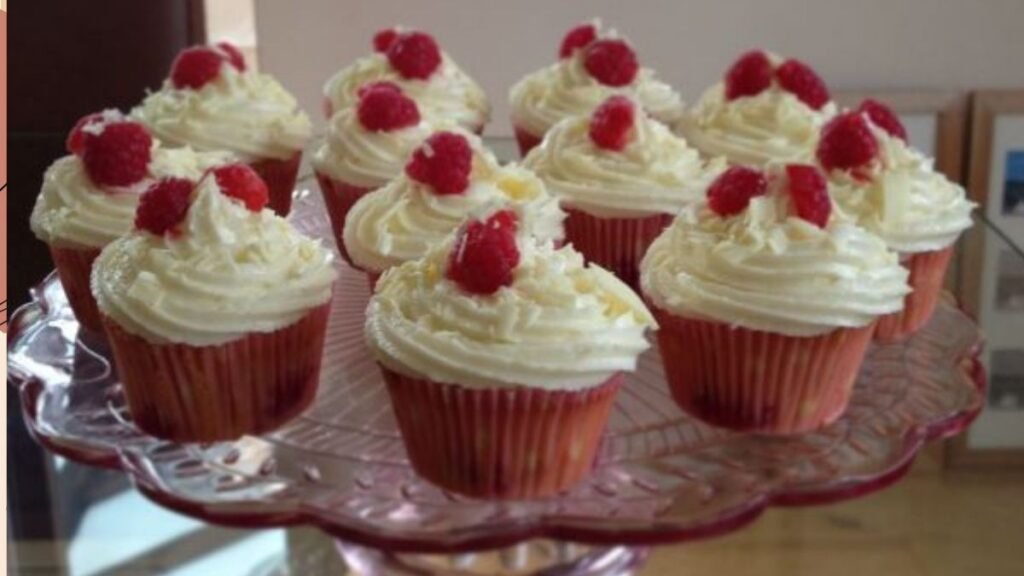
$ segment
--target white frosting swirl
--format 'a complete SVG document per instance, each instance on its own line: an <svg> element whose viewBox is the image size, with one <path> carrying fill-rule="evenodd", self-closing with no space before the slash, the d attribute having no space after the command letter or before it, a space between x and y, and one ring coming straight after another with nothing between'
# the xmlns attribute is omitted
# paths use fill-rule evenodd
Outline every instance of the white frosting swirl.
<svg viewBox="0 0 1024 576"><path fill-rule="evenodd" d="M196 152L189 148L166 149L153 144L148 176L131 187L109 187L96 184L89 177L80 159L72 154L59 159L49 167L44 175L42 188L31 215L30 225L36 236L47 244L74 247L100 248L132 229L140 195L156 180L167 177L187 178L197 182L209 168L233 162L233 156L226 152Z"/></svg>
<svg viewBox="0 0 1024 576"><path fill-rule="evenodd" d="M360 198L347 215L343 235L344 247L354 263L365 270L379 272L406 261L419 258L458 228L467 216L493 206L505 206L518 212L521 230L543 240L560 240L564 237L563 220L566 214L559 208L557 199L547 194L543 184L532 172L515 166L499 167L493 157L479 153L475 156L469 189L460 194L438 195L429 186L416 182L403 174L382 188Z"/></svg>
<svg viewBox="0 0 1024 576"><path fill-rule="evenodd" d="M840 327L860 327L870 324L876 317L901 310L904 296L909 292L906 270L899 265L898 258L878 237L835 215L824 229L790 214L788 195L776 190L768 195L754 198L745 212L725 219L716 214L705 203L688 207L652 244L641 265L641 285L645 295L660 308L683 317L706 319L751 329L796 336L811 336L826 333Z"/></svg>
<svg viewBox="0 0 1024 576"><path fill-rule="evenodd" d="M953 244L961 233L972 225L971 212L976 205L967 199L963 188L933 169L933 160L872 124L871 129L880 145L879 159L868 170L865 179L858 179L845 171L833 170L829 175L832 182L833 196L840 210L856 219L859 225L882 238L891 249L906 253L938 250Z"/></svg>
<svg viewBox="0 0 1024 576"><path fill-rule="evenodd" d="M812 161L821 127L836 113L836 105L831 101L818 110L809 107L791 93L774 85L758 94L726 101L723 83L719 82L706 91L695 105L675 127L693 146L710 156L724 156L730 163L762 166L774 161L789 163L804 163Z"/></svg>
<svg viewBox="0 0 1024 576"><path fill-rule="evenodd" d="M271 76L254 72L239 72L229 65L222 65L220 76L199 89L177 89L167 80L159 91L149 94L130 115L147 125L151 132L166 145L177 146L187 145L199 150L229 150L248 162L271 158L285 160L302 150L313 132L309 117L299 108L295 99Z"/></svg>
<svg viewBox="0 0 1024 576"><path fill-rule="evenodd" d="M335 114L329 123L325 142L316 152L313 158L313 166L319 172L350 185L372 189L379 188L403 172L404 167L412 151L435 130L427 121L421 121L417 125L392 131L369 131L360 122L355 107L349 107Z"/></svg>
<svg viewBox="0 0 1024 576"><path fill-rule="evenodd" d="M626 86L616 87L603 85L588 73L583 64L584 50L577 50L574 55L528 75L514 85L510 92L512 121L517 126L538 137L542 136L553 126L564 118L578 116L587 116L610 95L621 94L629 96L641 104L645 111L657 120L671 126L681 118L683 105L679 95L667 84L657 79L651 69L642 66L633 82Z"/></svg>
<svg viewBox="0 0 1024 576"><path fill-rule="evenodd" d="M589 135L590 118L586 117L567 118L558 123L547 134L542 144L534 148L523 162L524 167L533 170L544 182L549 192L559 198L564 205L579 209L599 217L639 217L660 213L675 214L687 203L702 199L704 188L726 167L723 158L705 162L695 150L660 123L638 112L631 140L623 151L605 150L594 144Z"/></svg>
<svg viewBox="0 0 1024 576"><path fill-rule="evenodd" d="M331 253L316 241L298 234L288 222L268 209L252 212L240 202L221 194L214 178L205 178L198 186L180 234L155 235L137 231L117 239L104 249L93 268L92 289L101 310L127 331L154 343L181 343L196 346L216 345L235 340L254 332L269 333L297 322L309 311L329 301L335 276Z"/></svg>
<svg viewBox="0 0 1024 576"><path fill-rule="evenodd" d="M386 55L377 53L362 58L338 72L327 81L324 87L324 96L330 103L335 114L346 108L354 107L358 101L358 89L365 85L377 81L390 81L399 86L405 94L415 100L423 117L429 121L454 123L471 132L479 132L490 119L490 107L485 93L447 54L443 53L440 67L426 80L404 78L391 67Z"/></svg>
<svg viewBox="0 0 1024 576"><path fill-rule="evenodd" d="M599 385L617 372L635 370L637 356L649 347L643 332L656 324L636 294L610 273L593 264L585 267L583 257L569 246L556 250L549 244L519 238L521 258L512 284L488 296L471 295L444 276L451 240L431 250L424 259L408 262L383 274L367 310L366 338L379 363L404 375L470 387L529 387L553 390L576 390Z"/></svg>

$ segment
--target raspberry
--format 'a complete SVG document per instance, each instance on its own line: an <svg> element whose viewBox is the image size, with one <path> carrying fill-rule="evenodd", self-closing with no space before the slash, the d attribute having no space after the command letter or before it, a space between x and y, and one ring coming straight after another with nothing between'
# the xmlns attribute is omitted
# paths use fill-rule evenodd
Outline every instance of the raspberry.
<svg viewBox="0 0 1024 576"><path fill-rule="evenodd" d="M171 74L171 80L174 87L180 89L188 88L199 89L219 76L221 66L226 59L213 49L206 47L192 47L184 50L176 57L172 65Z"/></svg>
<svg viewBox="0 0 1024 576"><path fill-rule="evenodd" d="M892 136L907 142L908 136L905 128L894 111L882 103L872 99L866 99L861 104L857 111L866 114L873 124L884 130Z"/></svg>
<svg viewBox="0 0 1024 576"><path fill-rule="evenodd" d="M357 108L357 112L360 123L368 130L389 132L418 124L420 120L420 115L415 101L405 95L392 84L388 83L376 83L360 89L360 96Z"/></svg>
<svg viewBox="0 0 1024 576"><path fill-rule="evenodd" d="M820 109L832 99L825 83L812 68L797 59L788 59L775 72L777 80L783 89L793 94L805 104L816 110Z"/></svg>
<svg viewBox="0 0 1024 576"><path fill-rule="evenodd" d="M584 48L597 39L597 30L594 25L589 23L577 26L568 31L564 37L559 49L559 57L563 59L572 56L577 49Z"/></svg>
<svg viewBox="0 0 1024 576"><path fill-rule="evenodd" d="M629 142L635 119L635 107L630 99L624 96L618 95L607 99L594 111L590 122L589 135L594 144L603 149L618 151L623 150Z"/></svg>
<svg viewBox="0 0 1024 576"><path fill-rule="evenodd" d="M82 159L86 171L94 183L109 186L128 186L140 181L147 175L151 154L152 137L140 123L129 121L118 121L106 125L101 133L92 135L85 139Z"/></svg>
<svg viewBox="0 0 1024 576"><path fill-rule="evenodd" d="M774 71L773 66L766 53L759 50L745 52L730 66L725 76L725 98L730 101L740 97L756 95L770 87Z"/></svg>
<svg viewBox="0 0 1024 576"><path fill-rule="evenodd" d="M847 112L837 116L827 123L822 129L816 152L817 159L826 170L838 169L853 170L864 167L872 161L878 152L878 144L868 125L864 115L858 112Z"/></svg>
<svg viewBox="0 0 1024 576"><path fill-rule="evenodd" d="M364 94L370 91L390 91L399 94L403 93L402 89L395 83L388 81L377 81L365 84L359 87L357 91L357 97L362 98Z"/></svg>
<svg viewBox="0 0 1024 576"><path fill-rule="evenodd" d="M415 181L431 186L437 195L460 194L469 187L469 178L472 168L472 151L468 141L464 136L451 132L437 132L432 135L416 149L405 168L406 174Z"/></svg>
<svg viewBox="0 0 1024 576"><path fill-rule="evenodd" d="M85 145L85 138L90 135L84 131L85 127L92 124L101 122L104 118L103 113L94 113L85 116L79 119L68 135L66 141L66 148L69 153L79 155L83 153Z"/></svg>
<svg viewBox="0 0 1024 576"><path fill-rule="evenodd" d="M735 166L725 171L712 182L707 192L708 204L712 211L722 217L730 216L743 212L747 207L752 198L767 193L767 180L762 172L752 168L740 166Z"/></svg>
<svg viewBox="0 0 1024 576"><path fill-rule="evenodd" d="M379 31L374 35L372 41L374 50L379 53L386 53L393 42L399 36L399 32L393 28L387 28Z"/></svg>
<svg viewBox="0 0 1024 576"><path fill-rule="evenodd" d="M238 72L244 72L246 68L244 57L240 50L232 44L227 42L219 42L215 46L222 51L228 63L232 65Z"/></svg>
<svg viewBox="0 0 1024 576"><path fill-rule="evenodd" d="M183 222L190 206L191 195L195 185L191 180L177 178L166 178L152 184L143 194L140 199L135 218L135 227L140 230L145 230L159 236L163 235L168 232L173 232L178 225Z"/></svg>
<svg viewBox="0 0 1024 576"><path fill-rule="evenodd" d="M514 271L520 260L520 256L515 237L517 222L515 213L509 210L503 210L495 213L484 221L473 220L465 224L458 234L449 256L446 276L468 293L480 295L489 295L495 293L502 287L511 285L514 278Z"/></svg>
<svg viewBox="0 0 1024 576"><path fill-rule="evenodd" d="M813 165L786 165L786 171L791 202L797 215L801 218L816 225L820 228L825 228L829 219L832 207L831 200L828 193L826 180L823 174Z"/></svg>
<svg viewBox="0 0 1024 576"><path fill-rule="evenodd" d="M584 60L584 65L589 74L601 83L608 86L619 87L630 84L638 74L639 66L634 50L623 40L619 39L602 39L591 43L586 49Z"/></svg>
<svg viewBox="0 0 1024 576"><path fill-rule="evenodd" d="M440 48L432 36L421 32L409 32L400 34L390 45L387 52L387 56L391 65L404 79L427 79L440 67L442 58Z"/></svg>
<svg viewBox="0 0 1024 576"><path fill-rule="evenodd" d="M269 200L269 193L267 185L253 169L246 164L236 163L214 168L212 172L221 191L225 195L242 201L246 208L254 212L258 212L266 206Z"/></svg>

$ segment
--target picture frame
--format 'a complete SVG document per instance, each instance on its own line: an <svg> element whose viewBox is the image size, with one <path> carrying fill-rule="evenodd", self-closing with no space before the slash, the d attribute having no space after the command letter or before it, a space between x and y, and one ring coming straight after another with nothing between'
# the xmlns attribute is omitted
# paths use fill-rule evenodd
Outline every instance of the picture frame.
<svg viewBox="0 0 1024 576"><path fill-rule="evenodd" d="M988 385L986 407L970 430L950 443L946 461L953 467L1024 467L1024 249L1024 150L1024 89L1016 90L984 90L973 93L971 100L969 164L967 168L967 189L970 198L977 203L976 224L965 236L961 253L960 299L967 311L977 320L986 339L982 360L987 370Z"/></svg>

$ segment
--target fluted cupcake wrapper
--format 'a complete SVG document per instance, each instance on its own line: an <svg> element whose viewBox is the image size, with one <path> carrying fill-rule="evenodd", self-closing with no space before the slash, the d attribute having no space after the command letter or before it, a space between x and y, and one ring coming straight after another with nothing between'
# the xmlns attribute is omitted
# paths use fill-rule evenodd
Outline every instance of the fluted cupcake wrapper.
<svg viewBox="0 0 1024 576"><path fill-rule="evenodd" d="M93 263L100 253L101 249L91 248L64 248L50 245L49 250L64 291L68 299L71 308L80 325L92 332L102 334L103 326L96 301L91 291L90 277Z"/></svg>
<svg viewBox="0 0 1024 576"><path fill-rule="evenodd" d="M710 424L738 431L786 434L813 430L835 421L845 410L860 367L874 330L874 324L859 328L840 328L819 336L797 337L731 326L724 323L683 318L651 306L659 325L658 343L672 397L684 411Z"/></svg>
<svg viewBox="0 0 1024 576"><path fill-rule="evenodd" d="M354 186L333 178L319 172L314 172L325 202L336 244L341 255L348 264L355 267L345 248L343 240L343 231L347 214L358 200L363 196L373 191L373 188Z"/></svg>
<svg viewBox="0 0 1024 576"><path fill-rule="evenodd" d="M569 488L586 476L592 468L603 431L623 376L618 373L599 386L579 391L550 391L527 388L475 389L407 377L383 368L395 416L411 462L418 474L444 489L472 497L495 499L537 498L552 495Z"/></svg>
<svg viewBox="0 0 1024 576"><path fill-rule="evenodd" d="M157 437L180 442L209 442L235 439L245 434L255 434L275 429L301 413L314 400L319 378L323 346L330 307L328 303L310 311L296 323L271 333L255 333L223 345L195 346L180 344L154 344L126 331L108 316L103 319L131 415L139 429Z"/></svg>
<svg viewBox="0 0 1024 576"><path fill-rule="evenodd" d="M927 323L935 310L943 288L945 276L953 251L953 245L944 249L911 254L901 262L910 272L908 282L912 292L905 297L903 311L880 317L876 328L875 339L882 342L891 342L900 340L911 335Z"/></svg>
<svg viewBox="0 0 1024 576"><path fill-rule="evenodd" d="M671 223L672 216L665 214L636 218L601 218L576 209L566 208L567 216L564 222L566 242L571 243L589 262L593 262L610 271L635 290L639 290L639 266L648 248L655 238Z"/></svg>
<svg viewBox="0 0 1024 576"><path fill-rule="evenodd" d="M518 126L514 126L514 131L521 158L525 158L528 153L531 150L542 142L543 137L535 135L525 129Z"/></svg>
<svg viewBox="0 0 1024 576"><path fill-rule="evenodd" d="M302 154L301 149L290 158L285 160L273 159L266 159L250 163L249 166L258 173L268 186L269 196L268 207L283 218L288 215L291 208L293 195L300 165Z"/></svg>

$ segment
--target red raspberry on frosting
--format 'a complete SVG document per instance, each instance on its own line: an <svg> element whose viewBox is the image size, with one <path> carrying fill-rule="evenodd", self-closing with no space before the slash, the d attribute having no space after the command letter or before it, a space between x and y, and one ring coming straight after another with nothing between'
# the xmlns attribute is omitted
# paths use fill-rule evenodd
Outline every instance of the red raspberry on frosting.
<svg viewBox="0 0 1024 576"><path fill-rule="evenodd" d="M636 110L632 101L625 96L617 95L606 99L594 112L591 117L589 131L589 137L599 148L616 151L621 151L626 147L632 134L635 120Z"/></svg>
<svg viewBox="0 0 1024 576"><path fill-rule="evenodd" d="M221 41L215 45L223 54L228 63L240 72L244 72L246 70L246 66L243 54L237 47L232 44L225 41Z"/></svg>
<svg viewBox="0 0 1024 576"><path fill-rule="evenodd" d="M148 173L148 167L151 157L152 138L144 126L138 122L128 121L116 121L105 125L100 133L90 134L84 140L81 157L86 171L92 181L98 184L108 186L129 186L142 180Z"/></svg>
<svg viewBox="0 0 1024 576"><path fill-rule="evenodd" d="M812 223L821 228L825 228L831 214L832 204L827 188L827 183L823 174L815 166L791 164L786 166L786 172L788 179L788 186L791 202L797 215L802 219Z"/></svg>
<svg viewBox="0 0 1024 576"><path fill-rule="evenodd" d="M226 61L225 57L213 48L202 46L198 46L186 49L179 53L172 64L171 75L171 80L174 87L180 89L199 89L219 76L222 64Z"/></svg>
<svg viewBox="0 0 1024 576"><path fill-rule="evenodd" d="M405 168L406 174L413 180L431 186L434 192L439 195L462 194L469 186L473 152L467 139L462 135L451 132L437 132L425 140L415 151Z"/></svg>
<svg viewBox="0 0 1024 576"><path fill-rule="evenodd" d="M563 38L559 50L559 58L564 59L570 57L578 49L584 48L597 39L597 29L594 24L586 23L575 27L568 31Z"/></svg>
<svg viewBox="0 0 1024 576"><path fill-rule="evenodd" d="M837 169L858 172L869 164L876 158L879 149L877 140L872 133L864 114L856 111L842 113L829 121L822 129L816 152L816 156L821 165L827 170Z"/></svg>
<svg viewBox="0 0 1024 576"><path fill-rule="evenodd" d="M86 131L86 127L95 126L104 122L104 112L89 114L79 119L68 135L65 142L67 151L72 154L80 155L84 152L85 140L90 134Z"/></svg>
<svg viewBox="0 0 1024 576"><path fill-rule="evenodd" d="M484 220L472 220L465 224L459 232L449 255L446 276L468 293L480 295L489 295L495 293L502 287L511 285L514 279L514 272L520 261L520 255L516 242L517 217L513 211L503 210L495 213Z"/></svg>
<svg viewBox="0 0 1024 576"><path fill-rule="evenodd" d="M894 111L882 103L872 99L865 99L857 110L866 114L873 124L884 130L893 137L898 138L906 142L908 141L908 136L904 126Z"/></svg>
<svg viewBox="0 0 1024 576"><path fill-rule="evenodd" d="M708 189L707 196L709 208L719 216L726 217L741 213L746 209L752 198L765 194L767 190L767 179L761 171L753 168L741 166L735 166L725 171L714 180Z"/></svg>
<svg viewBox="0 0 1024 576"><path fill-rule="evenodd" d="M584 66L590 75L604 85L615 87L626 86L634 80L639 70L639 64L635 53L628 43L620 39L603 39L592 42L587 48L584 57Z"/></svg>
<svg viewBox="0 0 1024 576"><path fill-rule="evenodd" d="M420 120L420 115L416 103L393 84L389 83L375 83L359 89L359 101L357 107L357 114L360 122L366 130L388 132L416 125Z"/></svg>
<svg viewBox="0 0 1024 576"><path fill-rule="evenodd" d="M258 212L266 206L269 200L269 193L267 185L253 169L246 164L236 163L214 168L212 172L214 177L223 194L241 201L250 211Z"/></svg>
<svg viewBox="0 0 1024 576"><path fill-rule="evenodd" d="M756 95L769 88L771 84L774 72L774 68L769 58L765 52L757 50L744 53L732 64L726 73L724 82L725 86L725 96L727 100L733 100L737 98Z"/></svg>
<svg viewBox="0 0 1024 576"><path fill-rule="evenodd" d="M180 223L184 221L190 205L191 197L195 185L191 180L176 178L166 178L152 184L142 195L136 212L135 227L140 230L144 230L156 235L161 236L169 232L174 233Z"/></svg>
<svg viewBox="0 0 1024 576"><path fill-rule="evenodd" d="M806 105L818 111L831 100L829 90L824 82L811 67L796 59L789 59L776 69L775 74L780 86L785 90L793 94Z"/></svg>
<svg viewBox="0 0 1024 576"><path fill-rule="evenodd" d="M372 42L374 50L379 53L386 53L393 42L400 34L398 30L394 28L386 28L378 31L373 37Z"/></svg>
<svg viewBox="0 0 1024 576"><path fill-rule="evenodd" d="M434 38L428 34L421 32L406 32L398 35L390 44L387 51L387 56L391 65L403 78L424 80L430 77L440 66L442 61L441 50Z"/></svg>

